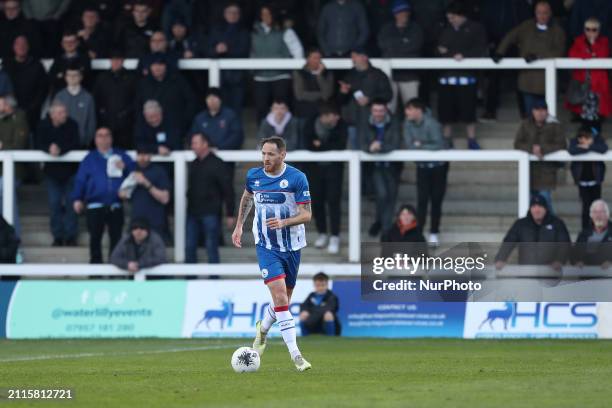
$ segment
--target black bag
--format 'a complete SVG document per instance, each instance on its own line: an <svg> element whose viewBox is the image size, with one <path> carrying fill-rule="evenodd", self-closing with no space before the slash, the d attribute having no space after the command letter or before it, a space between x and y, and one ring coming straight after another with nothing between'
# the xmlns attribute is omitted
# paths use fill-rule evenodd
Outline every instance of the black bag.
<svg viewBox="0 0 612 408"><path fill-rule="evenodd" d="M582 105L586 101L588 93L590 90L590 73L587 69L587 72L585 82L581 82L577 80L573 79L570 82L567 91L567 100L570 104L575 105Z"/></svg>

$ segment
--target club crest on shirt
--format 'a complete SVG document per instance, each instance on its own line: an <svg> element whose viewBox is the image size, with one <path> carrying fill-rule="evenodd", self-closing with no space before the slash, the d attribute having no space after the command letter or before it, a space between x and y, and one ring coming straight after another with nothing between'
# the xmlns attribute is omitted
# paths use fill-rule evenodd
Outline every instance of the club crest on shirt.
<svg viewBox="0 0 612 408"><path fill-rule="evenodd" d="M287 188L289 183L288 184L288 180L284 179L280 181L280 187L283 188Z"/></svg>
<svg viewBox="0 0 612 408"><path fill-rule="evenodd" d="M261 274L264 279L267 278L268 274L269 274L268 270L264 268L264 269L261 270Z"/></svg>

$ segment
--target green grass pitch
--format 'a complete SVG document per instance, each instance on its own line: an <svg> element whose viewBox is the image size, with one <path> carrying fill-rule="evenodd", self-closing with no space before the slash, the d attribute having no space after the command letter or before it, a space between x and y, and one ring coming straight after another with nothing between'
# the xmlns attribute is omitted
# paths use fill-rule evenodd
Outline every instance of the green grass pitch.
<svg viewBox="0 0 612 408"><path fill-rule="evenodd" d="M313 369L304 373L296 372L281 341L277 339L271 340L258 373L235 374L228 363L235 348L250 343L247 339L168 340L153 339L107 340L0 340L0 387L5 396L7 388L31 389L40 388L71 388L75 394L72 401L0 401L2 407L164 407L432 407L515 407L519 408L612 407L612 342L577 340L460 340L428 339L408 340L354 339L312 337L298 339L304 355L313 365Z"/></svg>

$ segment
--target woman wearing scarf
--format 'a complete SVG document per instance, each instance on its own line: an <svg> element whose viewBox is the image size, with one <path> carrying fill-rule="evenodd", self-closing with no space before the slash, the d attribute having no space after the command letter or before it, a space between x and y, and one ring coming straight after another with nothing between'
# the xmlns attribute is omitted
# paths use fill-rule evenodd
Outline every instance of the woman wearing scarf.
<svg viewBox="0 0 612 408"><path fill-rule="evenodd" d="M297 150L303 148L303 144L300 139L298 129L298 123L289 110L287 102L280 100L275 100L272 104L269 114L262 120L258 132L258 138L259 140L273 136L279 136L284 139L287 147L287 151Z"/></svg>

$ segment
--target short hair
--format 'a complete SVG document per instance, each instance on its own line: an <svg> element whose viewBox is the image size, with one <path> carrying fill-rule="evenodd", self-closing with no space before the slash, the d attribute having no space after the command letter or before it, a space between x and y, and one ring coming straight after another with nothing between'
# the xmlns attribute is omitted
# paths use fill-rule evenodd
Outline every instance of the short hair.
<svg viewBox="0 0 612 408"><path fill-rule="evenodd" d="M462 16L466 16L468 15L468 11L466 5L463 1L459 0L455 0L450 3L447 8L446 11L447 14L453 14Z"/></svg>
<svg viewBox="0 0 612 408"><path fill-rule="evenodd" d="M285 141L282 137L278 136L274 136L268 137L261 140L261 145L262 149L265 144L270 143L276 145L279 151L285 151L286 149L286 145Z"/></svg>
<svg viewBox="0 0 612 408"><path fill-rule="evenodd" d="M418 98L414 98L412 99L411 99L406 103L405 108L409 108L410 107L414 108L419 109L422 111L426 111L426 105L424 101Z"/></svg>
<svg viewBox="0 0 612 408"><path fill-rule="evenodd" d="M202 140L203 141L210 144L210 140L208 136L208 135L203 132L196 132L191 135L190 140L191 140L195 137L200 137Z"/></svg>
<svg viewBox="0 0 612 408"><path fill-rule="evenodd" d="M326 102L322 104L321 104L319 108L319 113L320 115L333 114L339 115L340 114L340 110L336 104L332 102Z"/></svg>
<svg viewBox="0 0 612 408"><path fill-rule="evenodd" d="M589 17L584 23L584 25L585 27L588 23L597 25L598 28L601 28L601 22L597 17L591 16L593 17Z"/></svg>
<svg viewBox="0 0 612 408"><path fill-rule="evenodd" d="M132 2L132 7L139 6L146 6L147 8L151 8L151 5L149 1L147 0L136 0Z"/></svg>
<svg viewBox="0 0 612 408"><path fill-rule="evenodd" d="M371 107L375 105L381 105L387 108L387 102L379 98L375 99L373 99L370 104L370 108Z"/></svg>
<svg viewBox="0 0 612 408"><path fill-rule="evenodd" d="M323 54L320 48L316 47L312 47L308 48L305 55L308 57L309 56L314 53L316 53Z"/></svg>
<svg viewBox="0 0 612 408"><path fill-rule="evenodd" d="M327 282L329 281L329 277L326 273L322 272L317 272L313 277L313 281L323 281Z"/></svg>
<svg viewBox="0 0 612 408"><path fill-rule="evenodd" d="M608 218L610 217L610 212L608 204L602 199L597 199L591 203L589 210L589 214L592 215L593 212L596 205L602 205L604 208L604 210Z"/></svg>
<svg viewBox="0 0 612 408"><path fill-rule="evenodd" d="M62 34L62 38L66 37L70 37L73 36L77 37L77 41L78 39L78 35L76 31L72 30L65 30Z"/></svg>
<svg viewBox="0 0 612 408"><path fill-rule="evenodd" d="M67 107L65 103L58 99L54 99L49 108L49 111L52 111L58 108L62 108L67 109Z"/></svg>
<svg viewBox="0 0 612 408"><path fill-rule="evenodd" d="M285 106L289 107L289 103L286 99L277 97L273 99L271 106L275 104L284 104Z"/></svg>
<svg viewBox="0 0 612 408"><path fill-rule="evenodd" d="M538 5L543 4L547 5L552 11L552 7L551 4L549 0L536 0L533 5L534 12Z"/></svg>
<svg viewBox="0 0 612 408"><path fill-rule="evenodd" d="M145 102L143 106L143 112L148 112L157 111L161 113L163 112L162 106L160 104L157 100L151 99Z"/></svg>

